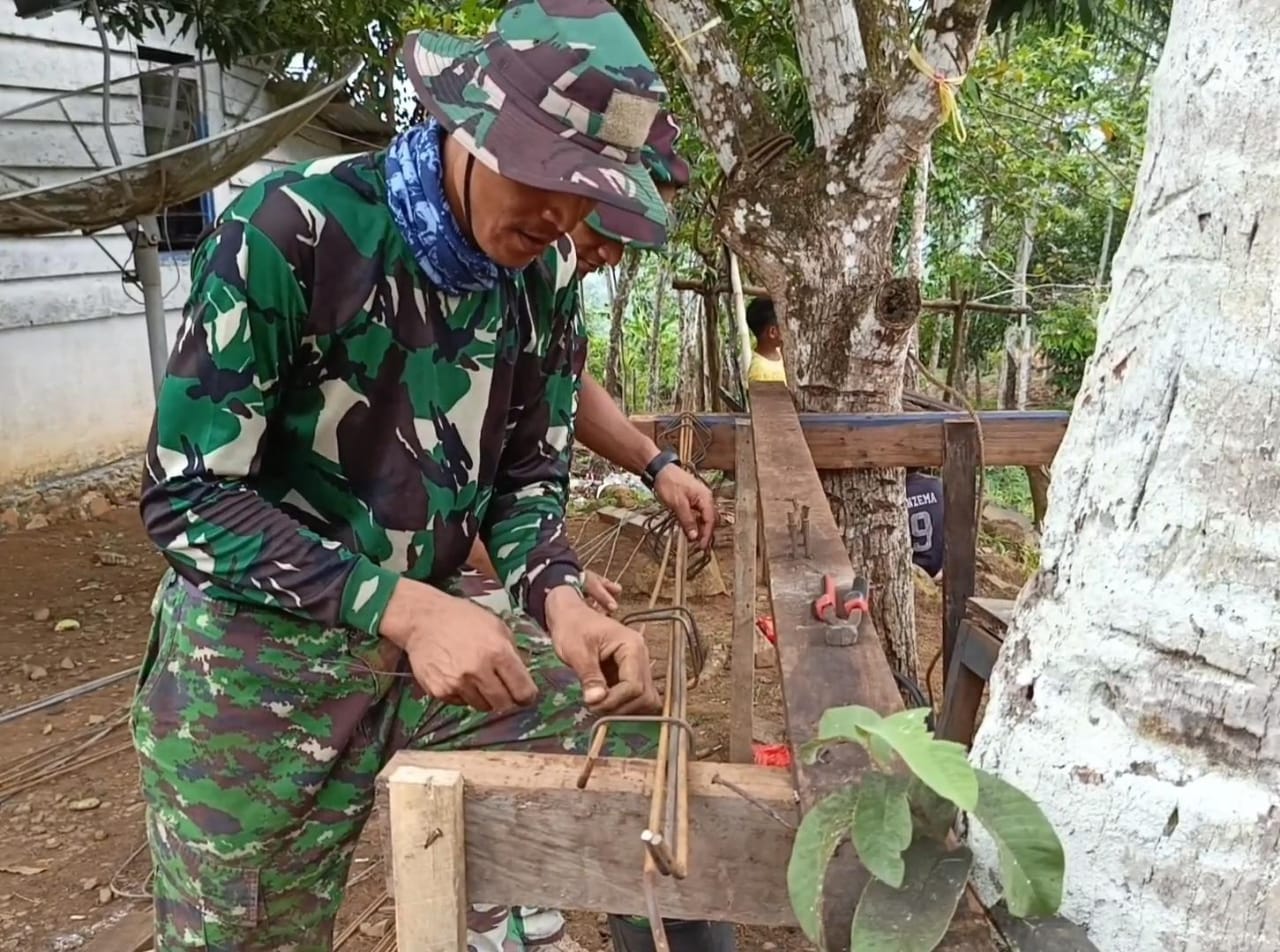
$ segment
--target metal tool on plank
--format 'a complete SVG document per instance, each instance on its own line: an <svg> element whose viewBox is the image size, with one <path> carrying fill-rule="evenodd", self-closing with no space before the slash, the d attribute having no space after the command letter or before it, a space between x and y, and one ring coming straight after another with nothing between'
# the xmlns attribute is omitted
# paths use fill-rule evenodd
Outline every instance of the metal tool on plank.
<svg viewBox="0 0 1280 952"><path fill-rule="evenodd" d="M851 585L838 591L834 577L829 574L824 574L824 591L813 603L814 618L827 624L829 629L824 633L824 641L828 646L847 647L856 643L862 615L869 610L869 583L865 577L857 576Z"/></svg>

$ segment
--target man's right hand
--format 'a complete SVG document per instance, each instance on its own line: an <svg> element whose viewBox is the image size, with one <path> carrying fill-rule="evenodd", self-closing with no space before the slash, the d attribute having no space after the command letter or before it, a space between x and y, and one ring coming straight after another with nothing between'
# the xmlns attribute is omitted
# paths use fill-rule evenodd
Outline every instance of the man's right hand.
<svg viewBox="0 0 1280 952"><path fill-rule="evenodd" d="M537 698L537 688L515 648L511 633L499 617L465 598L453 596L420 582L402 578L398 581L379 628L379 634L405 649L415 678L429 696L444 703L464 705L485 712L500 712L531 704Z"/></svg>

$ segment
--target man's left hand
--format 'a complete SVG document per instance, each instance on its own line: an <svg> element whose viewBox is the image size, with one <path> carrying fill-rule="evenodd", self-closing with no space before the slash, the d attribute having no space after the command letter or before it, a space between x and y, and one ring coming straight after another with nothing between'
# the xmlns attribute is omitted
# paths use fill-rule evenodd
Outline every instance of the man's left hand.
<svg viewBox="0 0 1280 952"><path fill-rule="evenodd" d="M546 601L546 615L548 632L557 655L576 673L582 683L585 705L594 714L649 714L661 710L661 703L652 679L648 654L643 637L637 632L591 608L572 587L560 586L548 593Z"/></svg>
<svg viewBox="0 0 1280 952"><path fill-rule="evenodd" d="M714 541L714 531L718 521L718 514L711 488L680 465L671 464L661 467L654 482L654 493L661 503L673 514L690 541L698 548L704 550L708 549Z"/></svg>
<svg viewBox="0 0 1280 952"><path fill-rule="evenodd" d="M618 607L617 598L622 594L622 587L619 583L609 579L591 570L584 570L584 594L590 603L594 605L606 615L611 615Z"/></svg>

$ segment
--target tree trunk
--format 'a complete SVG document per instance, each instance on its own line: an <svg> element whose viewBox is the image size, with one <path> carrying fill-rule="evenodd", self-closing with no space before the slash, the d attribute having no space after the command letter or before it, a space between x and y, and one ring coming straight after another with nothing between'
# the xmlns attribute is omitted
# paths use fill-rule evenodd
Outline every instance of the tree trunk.
<svg viewBox="0 0 1280 952"><path fill-rule="evenodd" d="M1067 856L1064 914L1081 923L1101 950L1238 952L1280 948L1280 722L1272 706L1280 695L1280 594L1280 524L1276 380L1280 378L1280 218L1280 155L1274 144L1280 121L1280 7L1271 0L1177 0L1152 92L1145 152L1128 225L1116 256L1111 296L1099 319L1098 342L1054 467L1041 570L1023 595L993 678L986 718L975 743L975 761L1024 789L1042 807L1063 838ZM975 831L983 891L993 896L997 849Z"/></svg>
<svg viewBox="0 0 1280 952"><path fill-rule="evenodd" d="M1016 325L1012 323L1006 328L998 394L998 405L1002 410L1014 407L1025 411L1029 386L1031 358L1033 349L1028 315L1020 314ZM1026 308L1028 303L1027 285L1029 268L1034 248L1034 238L1037 221L1034 213L1028 213L1024 220L1017 250L1012 301L1015 306Z"/></svg>
<svg viewBox="0 0 1280 952"><path fill-rule="evenodd" d="M670 270L665 259L659 269L656 288L649 347L650 362L648 384L647 405L652 412L659 408L659 387L661 376L661 334L663 323L663 310L668 285L670 281Z"/></svg>
<svg viewBox="0 0 1280 952"><path fill-rule="evenodd" d="M773 188L795 190L786 200L771 197L767 206L775 209L770 230L745 236L741 254L754 275L761 275L772 293L784 338L783 356L800 410L822 412L898 412L901 408L904 363L911 329L919 314L919 284L912 279L891 279L892 231L898 218L900 191L891 199L828 193L827 180L812 175L770 180ZM892 668L915 679L919 668L914 609L914 586L902 483L903 469L822 472L823 482L855 567L874 579L872 614ZM811 227L814 220L830 223L820 230Z"/></svg>
<svg viewBox="0 0 1280 952"><path fill-rule="evenodd" d="M677 391L677 409L681 411L698 411L705 407L701 353L702 326L700 301L697 295L689 295L682 304L680 322L680 352Z"/></svg>
<svg viewBox="0 0 1280 952"><path fill-rule="evenodd" d="M942 121L942 100L928 73L904 67L913 46L932 70L947 76L964 76L975 55L989 0L934 0L925 7L915 47L907 4L846 0L792 3L792 22L815 134L814 150L796 149L781 127L709 0L645 0L683 55L675 57L704 138L726 176L717 207L717 231L770 293L781 324L786 375L801 409L834 412L893 412L901 409L904 363L920 300L918 281L892 277L892 243L905 182L916 159ZM873 581L871 610L893 668L914 678L918 667L914 618L914 592L901 469L824 474L824 481L855 566Z"/></svg>
<svg viewBox="0 0 1280 952"><path fill-rule="evenodd" d="M639 270L640 256L634 249L626 253L621 266L622 272L618 280L611 304L610 335L606 361L605 388L618 404L625 409L625 401L623 389L622 356L623 327L633 284Z"/></svg>
<svg viewBox="0 0 1280 952"><path fill-rule="evenodd" d="M907 276L919 283L923 283L924 261L924 248L926 233L928 202L928 189L931 172L931 146L927 144L921 151L915 170L912 204L912 222L907 251ZM915 362L908 358L905 371L904 383L907 389L919 390L919 376ZM919 320L912 325L908 350L910 356L919 359Z"/></svg>

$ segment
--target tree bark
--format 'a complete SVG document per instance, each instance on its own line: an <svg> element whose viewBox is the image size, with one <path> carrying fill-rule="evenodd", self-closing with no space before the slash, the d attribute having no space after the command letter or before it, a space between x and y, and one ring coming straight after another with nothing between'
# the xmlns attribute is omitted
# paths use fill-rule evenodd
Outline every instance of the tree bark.
<svg viewBox="0 0 1280 952"><path fill-rule="evenodd" d="M774 143L779 127L722 25L704 29L716 17L708 0L645 0L677 37L698 34L676 57L702 132L726 174L717 215L718 231L755 277L768 288L779 317L787 376L801 409L840 412L899 411L906 352L919 307L919 283L892 277L892 240L907 175L942 119L937 85L918 70L898 67L907 55L906 5L882 0L853 2L867 68L863 83L846 89L839 111L850 110L855 119L832 145L805 156L757 147ZM872 614L893 667L914 678L918 669L914 617L914 595L901 469L825 474L824 481L855 564L873 580ZM832 5L797 2L791 6L816 128L838 129L842 121L830 121L830 78L849 72L848 37L831 37ZM965 74L976 50L989 0L932 0L919 33L920 54L941 75ZM850 22L846 3L840 2L842 22Z"/></svg>
<svg viewBox="0 0 1280 952"><path fill-rule="evenodd" d="M1064 914L1083 925L1100 949L1238 952L1280 948L1280 721L1274 708L1280 695L1280 594L1280 524L1276 379L1280 379L1280 240L1279 195L1280 61L1280 7L1271 0L1178 0L1153 83L1145 151L1130 219L1115 258L1111 295L1099 319L1098 342L1054 466L1040 571L1023 594L991 684L991 696L974 751L976 762L1022 788L1038 802L1063 838L1067 861ZM996 848L983 834L973 832L982 890L994 896Z"/></svg>
<svg viewBox="0 0 1280 952"><path fill-rule="evenodd" d="M625 254L621 267L622 273L617 283L611 306L610 334L606 362L605 389L621 407L625 408L622 368L623 327L633 284L639 270L640 258L634 249Z"/></svg>
<svg viewBox="0 0 1280 952"><path fill-rule="evenodd" d="M926 236L929 182L931 171L931 146L927 143L921 150L919 159L916 164L912 197L912 221L907 250L907 275L922 285L924 274L924 247ZM907 389L919 390L919 376L915 363L909 359L905 369L904 382ZM919 337L920 329L918 319L912 326L908 353L918 361L920 352Z"/></svg>

